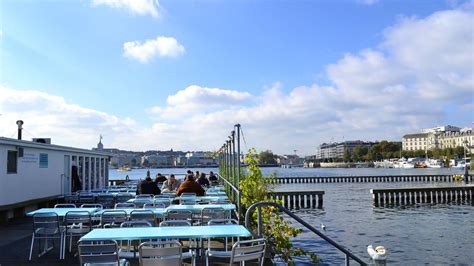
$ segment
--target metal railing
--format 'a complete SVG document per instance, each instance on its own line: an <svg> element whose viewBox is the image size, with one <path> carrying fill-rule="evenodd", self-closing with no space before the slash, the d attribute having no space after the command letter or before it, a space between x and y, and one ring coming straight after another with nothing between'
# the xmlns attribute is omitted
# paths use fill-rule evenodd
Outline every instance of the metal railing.
<svg viewBox="0 0 474 266"><path fill-rule="evenodd" d="M250 206L246 212L245 217L245 226L250 229L250 220L252 212L257 208L258 213L257 230L258 236L253 237L262 237L262 227L263 229L261 218L261 207L273 206L277 208L301 224L309 230L325 240L334 247L340 251L345 254L345 265L349 265L350 259L352 259L361 265L367 265L367 263L362 260L348 250L343 247L322 233L302 219L281 205L277 203L273 202L259 202Z"/></svg>
<svg viewBox="0 0 474 266"><path fill-rule="evenodd" d="M241 196L240 194L240 190L236 187L234 185L219 174L217 174L217 178L218 176L219 180L222 180L224 184L223 184L226 189L226 192L229 193L228 190L230 188L232 193L230 194L233 195L229 198L232 198L234 203L236 204L236 213L237 219L240 225L240 220L242 215L241 208L241 204L240 200Z"/></svg>

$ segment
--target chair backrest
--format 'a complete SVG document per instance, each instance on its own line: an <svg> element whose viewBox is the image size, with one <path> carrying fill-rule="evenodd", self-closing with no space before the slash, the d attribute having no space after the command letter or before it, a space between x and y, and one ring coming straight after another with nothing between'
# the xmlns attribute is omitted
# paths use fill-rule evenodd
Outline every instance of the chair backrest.
<svg viewBox="0 0 474 266"><path fill-rule="evenodd" d="M66 194L64 197L65 202L68 203L75 203L79 201L79 194L75 193L69 193L71 194Z"/></svg>
<svg viewBox="0 0 474 266"><path fill-rule="evenodd" d="M74 204L68 203L64 203L60 204L56 204L54 207L55 208L74 208L78 207Z"/></svg>
<svg viewBox="0 0 474 266"><path fill-rule="evenodd" d="M134 201L135 206L138 208L140 208L144 206L142 205L149 203L153 203L153 199L151 198L136 198Z"/></svg>
<svg viewBox="0 0 474 266"><path fill-rule="evenodd" d="M203 225L207 225L210 220L217 219L223 219L230 218L230 212L225 210L224 208L218 207L206 207L201 210L201 219L200 224Z"/></svg>
<svg viewBox="0 0 474 266"><path fill-rule="evenodd" d="M242 241L238 241L233 245L232 249L232 253L230 261L230 265L232 265L236 262L240 262L254 260L259 260L261 266L264 260L263 260L265 252L266 246L265 238L258 238L260 239L255 239Z"/></svg>
<svg viewBox="0 0 474 266"><path fill-rule="evenodd" d="M152 198L155 196L151 194L138 194L140 195L136 195L135 198L139 199L140 198Z"/></svg>
<svg viewBox="0 0 474 266"><path fill-rule="evenodd" d="M38 213L33 215L33 231L42 234L56 234L60 231L59 228L60 224L59 222L59 218L57 214L53 212L49 212L47 213Z"/></svg>
<svg viewBox="0 0 474 266"><path fill-rule="evenodd" d="M163 194L155 195L154 197L155 199L160 198L169 198L167 199L171 198L174 198L175 195L173 194L169 194L169 193L167 194Z"/></svg>
<svg viewBox="0 0 474 266"><path fill-rule="evenodd" d="M113 263L119 266L119 259L118 246L117 242L113 240L91 241L84 241L80 240L78 245L78 249L80 260L80 265L88 264L101 263Z"/></svg>
<svg viewBox="0 0 474 266"><path fill-rule="evenodd" d="M116 201L119 203L125 202L129 200L130 199L134 198L132 194L130 193L120 193L116 195Z"/></svg>
<svg viewBox="0 0 474 266"><path fill-rule="evenodd" d="M192 219L192 212L189 210L168 210L166 214L166 219L169 220L181 220Z"/></svg>
<svg viewBox="0 0 474 266"><path fill-rule="evenodd" d="M158 225L166 227L167 226L191 226L191 223L189 221L185 220L167 220L163 221Z"/></svg>
<svg viewBox="0 0 474 266"><path fill-rule="evenodd" d="M147 203L143 205L143 208L146 209L164 208L168 207L164 204L165 203L158 202L160 203Z"/></svg>
<svg viewBox="0 0 474 266"><path fill-rule="evenodd" d="M135 204L133 203L116 203L114 208L117 209L123 209L136 208Z"/></svg>
<svg viewBox="0 0 474 266"><path fill-rule="evenodd" d="M149 222L145 221L141 220L143 221L126 221L122 223L120 227L150 227L154 226Z"/></svg>
<svg viewBox="0 0 474 266"><path fill-rule="evenodd" d="M147 210L143 209L145 210L133 210L130 214L130 220L141 221L147 221L153 224L155 224L155 215L153 211L151 210Z"/></svg>
<svg viewBox="0 0 474 266"><path fill-rule="evenodd" d="M210 204L231 204L232 202L230 200L226 199L217 199L219 200L211 201L210 200Z"/></svg>
<svg viewBox="0 0 474 266"><path fill-rule="evenodd" d="M150 266L154 265L163 266L169 266L182 265L182 249L181 244L177 241L161 241L157 242L145 242L139 245L139 266Z"/></svg>
<svg viewBox="0 0 474 266"><path fill-rule="evenodd" d="M213 219L209 220L207 224L210 225L227 225L238 224L238 221L234 219L226 218L224 219Z"/></svg>
<svg viewBox="0 0 474 266"><path fill-rule="evenodd" d="M77 210L79 211L70 211L66 213L64 221L65 221L66 229L67 230L80 228L83 233L87 232L92 230L92 220L91 215L89 212L85 211L80 211L80 209Z"/></svg>
<svg viewBox="0 0 474 266"><path fill-rule="evenodd" d="M127 214L125 211L121 210L107 210L102 213L101 218L101 224L102 226L109 225L113 226L114 225L118 225L123 222L127 221Z"/></svg>
<svg viewBox="0 0 474 266"><path fill-rule="evenodd" d="M85 203L87 204L83 204L79 207L82 208L94 208L103 209L103 205L101 204L97 204Z"/></svg>
<svg viewBox="0 0 474 266"><path fill-rule="evenodd" d="M113 194L99 194L97 200L97 201L105 206L109 207L113 207L115 203L115 198Z"/></svg>
<svg viewBox="0 0 474 266"><path fill-rule="evenodd" d="M181 197L179 201L179 204L182 205L193 205L197 204L197 200L198 201L196 197L188 197L190 198L185 197Z"/></svg>
<svg viewBox="0 0 474 266"><path fill-rule="evenodd" d="M183 197L196 197L197 195L196 193L192 192L184 192L180 195Z"/></svg>
<svg viewBox="0 0 474 266"><path fill-rule="evenodd" d="M79 202L84 203L95 203L95 198L93 194L87 193L80 193L79 196Z"/></svg>

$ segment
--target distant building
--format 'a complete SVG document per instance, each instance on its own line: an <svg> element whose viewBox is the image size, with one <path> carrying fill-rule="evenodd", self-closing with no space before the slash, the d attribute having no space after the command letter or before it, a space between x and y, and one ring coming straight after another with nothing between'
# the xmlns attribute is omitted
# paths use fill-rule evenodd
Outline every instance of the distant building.
<svg viewBox="0 0 474 266"><path fill-rule="evenodd" d="M346 150L350 155L354 148L358 146L370 148L371 146L376 144L376 142L367 142L359 140L354 141L348 141L336 143L324 143L319 146L316 152L315 158L318 160L331 159L343 159Z"/></svg>
<svg viewBox="0 0 474 266"><path fill-rule="evenodd" d="M421 133L409 134L403 136L402 141L402 149L406 151L425 150L431 150L437 148L445 149L446 148L464 147L471 149L474 143L474 134L472 128L461 128L449 125L445 126L441 126L432 128L422 129Z"/></svg>

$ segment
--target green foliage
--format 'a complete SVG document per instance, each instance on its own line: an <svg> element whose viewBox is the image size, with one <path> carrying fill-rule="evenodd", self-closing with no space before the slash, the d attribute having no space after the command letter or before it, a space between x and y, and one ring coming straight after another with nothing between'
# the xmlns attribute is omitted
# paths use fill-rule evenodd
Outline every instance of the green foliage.
<svg viewBox="0 0 474 266"><path fill-rule="evenodd" d="M261 214L263 225L263 235L274 253L290 264L293 264L292 257L303 256L307 256L315 263L319 261L317 255L294 246L291 241L291 237L296 237L303 230L291 227L280 215L279 210L273 207L263 207ZM264 177L254 156L256 152L255 149L250 149L246 158L247 168L247 174L242 177L239 186L241 193L241 205L246 211L252 204L263 201L275 201L266 197L273 192L273 181L275 174L268 177ZM255 226L257 222L257 212L253 212L253 216L252 225Z"/></svg>
<svg viewBox="0 0 474 266"><path fill-rule="evenodd" d="M258 160L261 165L273 165L277 163L276 158L272 151L268 150L260 152L257 156Z"/></svg>

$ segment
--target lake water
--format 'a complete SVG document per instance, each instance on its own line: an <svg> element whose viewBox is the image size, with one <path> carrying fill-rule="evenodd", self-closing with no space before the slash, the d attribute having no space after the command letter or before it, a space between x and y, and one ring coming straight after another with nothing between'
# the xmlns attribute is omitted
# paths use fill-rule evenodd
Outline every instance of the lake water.
<svg viewBox="0 0 474 266"><path fill-rule="evenodd" d="M388 208L374 208L369 190L373 188L415 187L435 186L437 183L423 182L400 182L398 183L328 183L306 184L288 184L280 186L276 190L325 190L323 209L299 210L294 212L318 229L323 222L326 226L325 234L340 244L344 246L366 261L370 262L366 249L367 245L384 245L388 252L388 265L418 265L422 264L437 265L474 265L474 207L466 204L420 204L408 207ZM279 168L263 168L264 174L276 172L278 176L340 176L363 175L444 174L452 173L461 174L462 170L446 169L385 169L363 168L348 169L296 168L287 169ZM344 264L344 257L340 252L312 233L304 232L295 240L295 244L317 253L322 260L322 265ZM138 169L123 173L110 169L110 179L122 178L127 174L133 179L143 178L146 174L146 169ZM173 173L178 174L185 173L186 169L165 169L151 169L152 176L159 172L163 174ZM218 172L215 168L196 169L191 171ZM303 260L298 264L306 264Z"/></svg>

